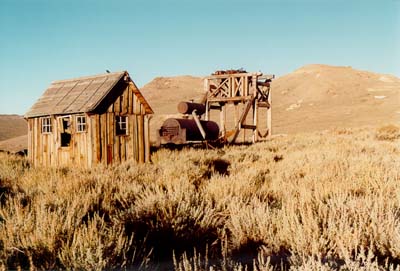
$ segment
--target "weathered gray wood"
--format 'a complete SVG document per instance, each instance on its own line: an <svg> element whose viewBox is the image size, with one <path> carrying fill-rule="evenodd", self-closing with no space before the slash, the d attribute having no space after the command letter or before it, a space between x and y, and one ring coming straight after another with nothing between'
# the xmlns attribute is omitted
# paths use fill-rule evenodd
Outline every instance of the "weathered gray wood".
<svg viewBox="0 0 400 271"><path fill-rule="evenodd" d="M271 139L272 135L272 112L271 101L272 103L271 91L269 91L268 100L269 107L268 108L267 115L267 119L268 135L268 139Z"/></svg>
<svg viewBox="0 0 400 271"><path fill-rule="evenodd" d="M241 127L241 129L246 129L255 130L257 128L256 125L242 124Z"/></svg>
<svg viewBox="0 0 400 271"><path fill-rule="evenodd" d="M211 102L240 102L249 100L253 97L251 96L246 96L242 97L226 97L218 98L220 97L213 98L209 98L208 101Z"/></svg>
<svg viewBox="0 0 400 271"><path fill-rule="evenodd" d="M225 106L222 106L220 112L220 121L221 137L224 138L225 138L226 134L225 118L226 118L225 114L226 110Z"/></svg>
<svg viewBox="0 0 400 271"><path fill-rule="evenodd" d="M254 99L253 97L253 99L248 101L245 106L245 108L242 113L238 121L238 126L236 126L235 131L235 132L232 139L231 139L230 143L234 143L236 141L237 137L238 136L242 125L246 119L247 115L249 111L252 106Z"/></svg>
<svg viewBox="0 0 400 271"><path fill-rule="evenodd" d="M138 128L138 123L137 116L139 115L133 115L133 133L134 149L134 157L135 161L139 161L139 145Z"/></svg>
<svg viewBox="0 0 400 271"><path fill-rule="evenodd" d="M109 143L108 139L108 135L107 126L108 128L107 114L104 114L100 115L100 124L101 134L100 141L102 145L102 163L106 165L109 158L108 156L109 152L108 153L109 148L108 147Z"/></svg>
<svg viewBox="0 0 400 271"><path fill-rule="evenodd" d="M150 125L150 116L145 116L144 121L144 131L145 149L145 162L150 162Z"/></svg>
<svg viewBox="0 0 400 271"><path fill-rule="evenodd" d="M145 159L145 154L144 135L144 116L142 115L138 115L138 127L137 125L138 132L139 150L139 160L137 160L141 163L144 163Z"/></svg>
<svg viewBox="0 0 400 271"><path fill-rule="evenodd" d="M252 141L254 143L258 141L258 129L257 131L258 125L258 104L259 103L255 102L253 108L253 126L255 127L253 132Z"/></svg>

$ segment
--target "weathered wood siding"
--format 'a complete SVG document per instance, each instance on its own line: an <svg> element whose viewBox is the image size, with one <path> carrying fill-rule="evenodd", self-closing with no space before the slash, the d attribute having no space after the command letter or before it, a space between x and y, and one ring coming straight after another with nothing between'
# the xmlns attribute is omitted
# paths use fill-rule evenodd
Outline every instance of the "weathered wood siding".
<svg viewBox="0 0 400 271"><path fill-rule="evenodd" d="M145 113L145 109L136 95L132 87L126 87L122 94L112 103L110 104L105 113L98 115L90 115L92 147L93 150L92 163L96 163L100 162L104 164L115 163L121 162L127 160L134 160L138 162L148 162L150 158L149 123L148 117ZM127 135L116 135L116 131L115 122L116 116L127 116L128 131Z"/></svg>
<svg viewBox="0 0 400 271"><path fill-rule="evenodd" d="M76 116L82 116L82 114L72 114L74 115L56 116L52 116L51 119L52 133L42 133L42 129L41 118L36 118L28 119L28 156L35 166L45 165L46 166L66 166L73 165L85 167L90 167L92 163L92 157L90 145L90 130L88 125L86 132L76 132ZM68 147L61 147L61 130L60 119L63 117L70 117L70 122L71 140Z"/></svg>
<svg viewBox="0 0 400 271"><path fill-rule="evenodd" d="M28 119L28 156L35 166L71 166L90 167L97 163L109 164L112 163L118 163L127 160L142 162L150 161L149 117L145 112L145 108L135 93L138 91L134 85L128 85L116 99L110 102L107 109L103 112L99 114L78 114L51 116L51 123L52 129L51 133L42 133L42 127L41 118L32 118ZM71 140L69 146L65 147L61 147L62 118L70 116L70 126ZM116 131L115 122L116 116L126 116L128 133L125 135L116 135ZM83 132L77 132L77 116L86 116L86 130Z"/></svg>
<svg viewBox="0 0 400 271"><path fill-rule="evenodd" d="M55 141L52 133L41 133L41 122L40 118L28 119L28 156L35 166L44 165L53 165L55 157L54 156L54 148L52 143ZM51 118L51 122L53 123L54 118Z"/></svg>

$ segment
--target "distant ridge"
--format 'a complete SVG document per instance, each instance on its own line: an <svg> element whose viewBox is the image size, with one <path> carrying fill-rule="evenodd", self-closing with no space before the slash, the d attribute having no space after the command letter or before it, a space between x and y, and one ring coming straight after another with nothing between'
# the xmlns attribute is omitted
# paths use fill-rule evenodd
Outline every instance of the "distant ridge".
<svg viewBox="0 0 400 271"><path fill-rule="evenodd" d="M23 117L19 115L14 114L12 115L0 114L0 141L1 141L19 136L27 134L27 124Z"/></svg>

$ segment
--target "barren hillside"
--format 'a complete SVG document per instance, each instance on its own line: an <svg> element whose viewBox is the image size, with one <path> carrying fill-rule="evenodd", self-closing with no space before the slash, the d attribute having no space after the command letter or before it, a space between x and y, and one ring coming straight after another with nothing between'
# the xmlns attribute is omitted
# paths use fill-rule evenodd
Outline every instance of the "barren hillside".
<svg viewBox="0 0 400 271"><path fill-rule="evenodd" d="M272 84L273 112L273 125L276 133L284 133L303 132L314 130L330 129L337 127L351 127L367 125L380 125L386 123L400 123L400 79L390 75L386 75L352 69L351 67L339 67L324 65L307 65L289 74L276 79Z"/></svg>
<svg viewBox="0 0 400 271"><path fill-rule="evenodd" d="M12 138L22 135L27 134L27 124L23 117L18 115L0 115L0 141L1 141Z"/></svg>
<svg viewBox="0 0 400 271"><path fill-rule="evenodd" d="M157 77L140 89L140 90L152 107L156 114L172 114L177 112L176 107L180 101L187 101L191 99L195 101L200 101L204 94L202 78L191 76L178 76L176 77Z"/></svg>
<svg viewBox="0 0 400 271"><path fill-rule="evenodd" d="M26 133L25 135L23 135L0 141L0 150L7 151L14 153L27 149L28 142L28 138Z"/></svg>
<svg viewBox="0 0 400 271"><path fill-rule="evenodd" d="M0 150L15 152L26 149L27 147L27 123L22 116L18 115L0 115Z"/></svg>

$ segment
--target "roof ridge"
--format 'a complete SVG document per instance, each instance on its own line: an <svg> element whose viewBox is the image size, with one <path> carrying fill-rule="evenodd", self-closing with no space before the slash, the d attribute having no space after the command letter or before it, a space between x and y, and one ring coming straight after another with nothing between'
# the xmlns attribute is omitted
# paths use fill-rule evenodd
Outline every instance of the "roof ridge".
<svg viewBox="0 0 400 271"><path fill-rule="evenodd" d="M108 73L104 73L95 75L87 76L77 77L68 79L56 80L51 82L51 84L63 83L71 81L81 80L85 80L92 79L99 77L110 76L118 75L120 74L127 73L127 71L125 69L124 71L120 71Z"/></svg>

